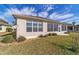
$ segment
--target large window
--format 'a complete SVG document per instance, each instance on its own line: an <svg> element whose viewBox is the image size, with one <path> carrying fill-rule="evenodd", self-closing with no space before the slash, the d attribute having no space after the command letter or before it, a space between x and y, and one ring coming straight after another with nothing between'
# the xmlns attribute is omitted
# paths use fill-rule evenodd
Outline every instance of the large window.
<svg viewBox="0 0 79 59"><path fill-rule="evenodd" d="M62 25L62 31L66 31L66 25Z"/></svg>
<svg viewBox="0 0 79 59"><path fill-rule="evenodd" d="M2 26L0 24L0 30L2 30Z"/></svg>
<svg viewBox="0 0 79 59"><path fill-rule="evenodd" d="M32 32L32 21L27 21L26 26L27 26L26 30L27 28L27 32Z"/></svg>
<svg viewBox="0 0 79 59"><path fill-rule="evenodd" d="M58 24L54 24L48 23L47 27L47 31L58 31Z"/></svg>
<svg viewBox="0 0 79 59"><path fill-rule="evenodd" d="M53 24L48 23L47 27L47 31L53 31Z"/></svg>
<svg viewBox="0 0 79 59"><path fill-rule="evenodd" d="M38 25L38 30L39 32L43 31L43 23L39 22Z"/></svg>
<svg viewBox="0 0 79 59"><path fill-rule="evenodd" d="M58 31L58 24L54 24L54 31Z"/></svg>
<svg viewBox="0 0 79 59"><path fill-rule="evenodd" d="M33 22L33 32L37 32L37 22Z"/></svg>
<svg viewBox="0 0 79 59"><path fill-rule="evenodd" d="M27 26L26 24L27 28L27 32L39 32L43 31L43 23L41 22L31 21L27 21Z"/></svg>

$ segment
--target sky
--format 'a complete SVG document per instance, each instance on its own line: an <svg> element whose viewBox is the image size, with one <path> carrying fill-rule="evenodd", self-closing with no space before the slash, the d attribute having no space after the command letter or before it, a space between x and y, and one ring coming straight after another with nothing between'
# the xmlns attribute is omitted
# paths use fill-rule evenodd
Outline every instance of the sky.
<svg viewBox="0 0 79 59"><path fill-rule="evenodd" d="M36 16L46 18L52 20L54 20L62 22L70 23L75 22L77 24L79 24L79 4L0 4L0 19L2 19L9 23L9 24L13 24L14 19L15 20L13 16L11 15L14 14L19 14L23 15Z"/></svg>

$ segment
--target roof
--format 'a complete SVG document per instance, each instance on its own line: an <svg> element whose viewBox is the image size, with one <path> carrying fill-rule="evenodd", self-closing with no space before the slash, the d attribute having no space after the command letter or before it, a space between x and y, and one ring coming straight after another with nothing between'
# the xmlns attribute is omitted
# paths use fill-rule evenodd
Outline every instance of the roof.
<svg viewBox="0 0 79 59"><path fill-rule="evenodd" d="M8 25L8 23L2 19L0 19L0 25Z"/></svg>
<svg viewBox="0 0 79 59"><path fill-rule="evenodd" d="M44 22L47 22L59 24L70 25L72 24L70 24L64 23L53 20L48 19L40 17L34 16L29 16L23 15L13 14L14 18L17 19L17 18L27 20L32 20Z"/></svg>

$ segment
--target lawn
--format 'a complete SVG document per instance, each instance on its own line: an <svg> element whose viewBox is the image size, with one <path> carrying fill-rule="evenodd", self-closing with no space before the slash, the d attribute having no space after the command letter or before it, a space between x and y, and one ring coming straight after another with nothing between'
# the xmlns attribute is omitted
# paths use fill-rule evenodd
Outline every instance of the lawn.
<svg viewBox="0 0 79 59"><path fill-rule="evenodd" d="M54 36L42 37L34 39L26 40L22 42L16 43L18 42L8 43L0 43L0 54L3 55L1 54L5 55L4 54L12 55L16 54L17 55L22 55L20 54L25 55L68 55L79 54L79 50L78 52L79 48L79 44L77 44L77 52L72 51L70 48L71 48L73 44L73 40L74 38L77 39L77 43L79 43L79 39L78 41L79 37L78 38L79 34L77 33L73 34L72 32L69 36Z"/></svg>

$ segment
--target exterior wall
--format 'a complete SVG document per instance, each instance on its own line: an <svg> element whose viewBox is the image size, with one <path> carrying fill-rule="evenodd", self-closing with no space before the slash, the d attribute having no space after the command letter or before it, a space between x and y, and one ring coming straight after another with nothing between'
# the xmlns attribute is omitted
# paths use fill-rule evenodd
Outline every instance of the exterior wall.
<svg viewBox="0 0 79 59"><path fill-rule="evenodd" d="M0 32L6 32L6 26L2 26L2 30L0 30Z"/></svg>
<svg viewBox="0 0 79 59"><path fill-rule="evenodd" d="M17 30L16 35L17 33L17 38L19 38L19 36L23 36L29 39L30 38L35 38L42 34L43 35L50 33L57 33L58 35L63 34L65 34L63 33L67 31L62 31L58 32L60 31L47 32L47 22L43 22L43 32L26 32L26 23L27 21L22 19L18 19L17 22ZM61 25L59 25L60 27L61 28ZM60 30L61 30L62 29L60 29Z"/></svg>
<svg viewBox="0 0 79 59"><path fill-rule="evenodd" d="M17 35L16 34L17 38L20 36L25 36L26 32L26 20L19 19L18 21L17 19L17 29L16 33Z"/></svg>
<svg viewBox="0 0 79 59"><path fill-rule="evenodd" d="M47 31L47 23L44 22L43 25L43 32L26 32L26 22L28 21L20 19L18 20L17 21L17 34L16 32L17 36L18 39L19 36L23 36L27 38L34 38L42 34L45 35Z"/></svg>

